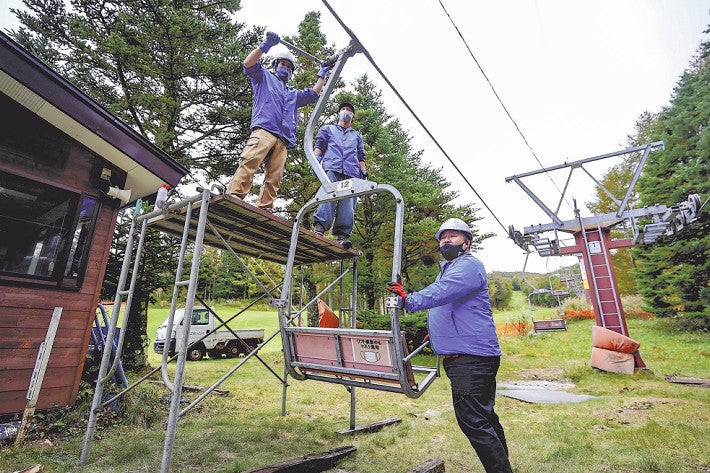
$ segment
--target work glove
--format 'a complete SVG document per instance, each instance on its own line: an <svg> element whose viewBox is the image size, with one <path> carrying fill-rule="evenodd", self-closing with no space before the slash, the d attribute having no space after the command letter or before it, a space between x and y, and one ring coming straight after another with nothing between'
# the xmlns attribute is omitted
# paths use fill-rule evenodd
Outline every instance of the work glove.
<svg viewBox="0 0 710 473"><path fill-rule="evenodd" d="M280 38L279 35L273 32L267 32L265 40L261 43L260 48L263 53L268 53L269 50L280 42Z"/></svg>
<svg viewBox="0 0 710 473"><path fill-rule="evenodd" d="M316 77L325 79L326 76L332 66L328 66L323 64L318 72Z"/></svg>
<svg viewBox="0 0 710 473"><path fill-rule="evenodd" d="M400 282L390 282L387 287L387 290L401 297L403 305L406 299L407 295L407 293Z"/></svg>

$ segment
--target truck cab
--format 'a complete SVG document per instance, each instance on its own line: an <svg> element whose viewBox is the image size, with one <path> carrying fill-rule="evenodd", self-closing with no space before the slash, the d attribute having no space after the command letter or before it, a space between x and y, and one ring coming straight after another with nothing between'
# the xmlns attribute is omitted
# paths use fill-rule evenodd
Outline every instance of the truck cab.
<svg viewBox="0 0 710 473"><path fill-rule="evenodd" d="M194 306L192 313L192 317L188 339L188 345L187 360L196 361L202 359L207 353L212 358L220 358L224 355L229 358L248 353L260 343L263 342L264 330L260 329L234 330L226 328L222 330L213 330L217 324L213 314L215 309L202 306ZM167 343L169 356L173 356L175 352L177 331L184 327L185 308L180 308L175 311L172 333L168 336L167 331L168 317L161 324L157 330L154 346L155 353L162 354Z"/></svg>

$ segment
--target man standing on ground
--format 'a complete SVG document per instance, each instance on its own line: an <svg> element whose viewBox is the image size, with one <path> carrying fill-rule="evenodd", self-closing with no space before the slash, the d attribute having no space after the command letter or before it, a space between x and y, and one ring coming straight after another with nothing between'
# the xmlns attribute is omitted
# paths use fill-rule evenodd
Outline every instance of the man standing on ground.
<svg viewBox="0 0 710 473"><path fill-rule="evenodd" d="M399 282L390 282L388 290L400 296L404 308L411 312L428 309L428 328L433 350L444 358L443 365L451 384L454 410L458 424L471 443L487 473L512 473L504 431L494 410L496 387L496 377L500 362L501 353L491 310L485 268L479 260L469 253L473 236L471 230L463 220L453 218L444 222L436 234L441 253L445 260L440 263L441 271L434 282L420 291L407 294Z"/></svg>
<svg viewBox="0 0 710 473"><path fill-rule="evenodd" d="M365 177L365 153L362 135L351 127L354 117L355 107L350 103L344 102L339 105L338 124L323 126L318 132L316 138L314 152L331 182L343 181L347 179ZM314 215L314 232L322 236L332 226L332 233L345 249L349 249L352 245L349 239L354 223L354 214L357 201L356 197L345 199L320 204Z"/></svg>
<svg viewBox="0 0 710 473"><path fill-rule="evenodd" d="M243 63L245 74L250 78L253 89L253 101L251 125L251 134L241 155L242 160L230 184L228 194L243 199L250 191L254 175L263 162L264 168L264 180L257 202L257 207L270 211L277 196L287 157L287 150L296 147L297 108L316 102L323 87L329 66L322 66L317 75L318 79L312 88L297 90L287 85L295 70L296 63L293 55L287 51L279 54L272 62L273 73L266 70L260 63L260 57L280 42L280 38L276 33L268 32L263 43L246 57Z"/></svg>

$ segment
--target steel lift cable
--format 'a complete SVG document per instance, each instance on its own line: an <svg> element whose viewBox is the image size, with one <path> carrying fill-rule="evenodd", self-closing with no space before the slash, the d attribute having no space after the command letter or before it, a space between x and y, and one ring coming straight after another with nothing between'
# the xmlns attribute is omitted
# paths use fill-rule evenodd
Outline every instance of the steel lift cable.
<svg viewBox="0 0 710 473"><path fill-rule="evenodd" d="M362 52L382 78L403 104L454 168L481 202L491 215L494 218L507 234L508 228L504 225L486 202L465 176L443 147L433 135L422 121L376 63L373 58L356 35L347 27L330 5L327 0L322 0L324 4L342 27L358 44Z"/></svg>
<svg viewBox="0 0 710 473"><path fill-rule="evenodd" d="M505 113L513 124L516 130L531 153L539 165L541 169L545 169L543 165L521 129L504 104L492 83L466 41L458 27L448 12L443 3L439 0L439 3L447 16L452 25L461 39L476 65L491 89L494 95L501 106ZM548 177L560 194L563 197L563 192L555 182L550 175L546 173ZM565 200L570 208L572 208L571 204Z"/></svg>

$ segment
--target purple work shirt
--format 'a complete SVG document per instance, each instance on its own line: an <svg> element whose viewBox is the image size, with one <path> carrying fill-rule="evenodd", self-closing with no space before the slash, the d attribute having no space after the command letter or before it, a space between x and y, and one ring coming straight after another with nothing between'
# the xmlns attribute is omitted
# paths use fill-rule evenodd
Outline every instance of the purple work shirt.
<svg viewBox="0 0 710 473"><path fill-rule="evenodd" d="M346 128L336 124L323 126L318 132L316 138L315 147L321 150L322 154L319 159L324 170L331 170L348 176L357 178L361 177L361 171L359 165L359 161L365 161L365 153L362 135L358 132L350 127Z"/></svg>
<svg viewBox="0 0 710 473"><path fill-rule="evenodd" d="M296 136L297 108L316 102L319 96L312 87L301 90L297 90L285 84L273 74L265 69L259 61L254 66L243 68L246 75L250 78L253 89L253 96L252 116L250 130L261 128L283 139L288 149L296 147Z"/></svg>
<svg viewBox="0 0 710 473"><path fill-rule="evenodd" d="M410 312L428 309L428 325L430 338L434 352L441 355L466 354L480 356L501 356L500 349L490 303L486 274L483 264L471 254L466 253L455 258L448 264L441 262L442 271L433 283L419 291L411 293L405 299L405 309Z"/></svg>

